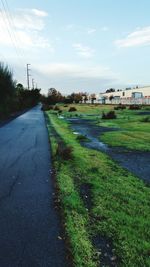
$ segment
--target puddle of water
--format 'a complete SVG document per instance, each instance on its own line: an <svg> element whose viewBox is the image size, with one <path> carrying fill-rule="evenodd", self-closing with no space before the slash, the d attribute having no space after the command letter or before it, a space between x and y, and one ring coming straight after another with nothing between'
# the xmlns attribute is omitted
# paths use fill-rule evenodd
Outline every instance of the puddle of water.
<svg viewBox="0 0 150 267"><path fill-rule="evenodd" d="M150 111L145 111L137 113L139 115L150 115Z"/></svg>
<svg viewBox="0 0 150 267"><path fill-rule="evenodd" d="M80 194L86 207L88 210L90 209L92 205L91 196L91 184L85 183L81 185L80 188Z"/></svg>
<svg viewBox="0 0 150 267"><path fill-rule="evenodd" d="M99 140L100 136L105 132L111 131L118 130L118 129L99 126L94 125L91 121L84 119L74 118L68 119L70 123L72 129L79 134L86 136L90 141L82 142L81 143L82 146L92 149L98 150L104 152L110 156L113 159L118 162L121 166L148 183L150 183L150 152L130 151L128 149L121 147L111 147L104 143Z"/></svg>
<svg viewBox="0 0 150 267"><path fill-rule="evenodd" d="M64 119L64 117L62 116L58 116L59 119Z"/></svg>

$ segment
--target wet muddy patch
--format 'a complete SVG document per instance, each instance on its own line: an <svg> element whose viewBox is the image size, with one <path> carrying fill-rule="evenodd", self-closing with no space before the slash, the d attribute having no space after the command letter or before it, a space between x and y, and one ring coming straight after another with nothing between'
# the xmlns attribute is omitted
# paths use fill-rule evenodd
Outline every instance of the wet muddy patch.
<svg viewBox="0 0 150 267"><path fill-rule="evenodd" d="M150 115L150 111L144 111L142 112L138 112L137 115Z"/></svg>
<svg viewBox="0 0 150 267"><path fill-rule="evenodd" d="M86 138L90 140L89 141L81 142L80 141L81 145L90 149L94 149L99 151L104 152L108 155L114 160L118 162L120 166L121 166L140 178L143 179L148 185L150 182L150 152L145 152L130 150L127 149L122 147L111 147L106 144L100 140L100 139L104 132L116 131L120 130L117 128L98 126L93 123L95 122L87 119L75 118L74 119L70 119L68 120L73 131L75 131L80 135L86 136Z"/></svg>
<svg viewBox="0 0 150 267"><path fill-rule="evenodd" d="M89 210L91 209L92 205L92 197L91 193L92 185L88 183L83 183L80 187L80 195L84 203L85 207Z"/></svg>
<svg viewBox="0 0 150 267"><path fill-rule="evenodd" d="M103 267L117 267L118 265L118 260L115 254L115 249L113 247L112 241L108 238L104 236L98 235L97 236L93 238L93 244L96 249L98 257L99 257L100 265L98 266Z"/></svg>

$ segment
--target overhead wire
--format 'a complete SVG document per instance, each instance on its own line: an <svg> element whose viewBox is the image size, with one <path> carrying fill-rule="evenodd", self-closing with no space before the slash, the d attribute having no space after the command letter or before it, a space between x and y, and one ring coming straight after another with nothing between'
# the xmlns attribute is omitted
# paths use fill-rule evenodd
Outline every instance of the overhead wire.
<svg viewBox="0 0 150 267"><path fill-rule="evenodd" d="M0 9L1 11L4 24L4 26L6 26L7 31L11 42L14 48L17 58L17 60L20 66L22 66L22 64L24 65L22 58L22 56L21 56L17 46L16 43L16 39L14 35L14 31L13 31L11 22L9 17L8 14L6 7L3 0L1 0L2 6L3 6L3 10L1 9ZM22 81L22 78L21 79Z"/></svg>
<svg viewBox="0 0 150 267"><path fill-rule="evenodd" d="M7 13L9 17L9 20L12 24L15 30L15 28L16 28L14 20L13 14L10 10L7 0L4 0L6 9L7 9ZM16 43L18 43L18 39L21 44L22 42L19 35L17 31L13 31L13 33ZM24 56L22 57L26 58L26 56L23 50L18 47L20 54L23 54L20 56Z"/></svg>
<svg viewBox="0 0 150 267"><path fill-rule="evenodd" d="M9 17L10 24L11 22L12 24L15 30L15 28L16 28L14 20L13 14L10 10L7 0L2 0L0 1L5 2L5 10L6 10ZM13 31L13 33L16 43L18 43L18 39L21 44L22 42L19 35L17 31ZM20 46L19 48L18 46L19 52L22 57L27 59L28 58L27 56L21 48L20 50ZM31 74L30 75L31 77Z"/></svg>

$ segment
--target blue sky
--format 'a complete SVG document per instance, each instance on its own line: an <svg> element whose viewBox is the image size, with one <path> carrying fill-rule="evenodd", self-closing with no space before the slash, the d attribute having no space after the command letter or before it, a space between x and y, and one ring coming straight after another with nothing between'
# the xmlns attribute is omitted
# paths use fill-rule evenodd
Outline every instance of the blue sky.
<svg viewBox="0 0 150 267"><path fill-rule="evenodd" d="M26 63L31 63L32 77L38 85L46 94L49 87L54 87L66 94L70 93L74 91L101 92L108 88L113 87L117 89L127 87L138 85L150 85L150 76L149 72L150 66L150 17L149 13L150 7L150 0L145 0L141 1L129 0L124 1L116 0L54 0L42 1L28 0L24 1L12 0L4 0L0 2L0 53L1 61L7 62L13 70L15 79L26 86Z"/></svg>

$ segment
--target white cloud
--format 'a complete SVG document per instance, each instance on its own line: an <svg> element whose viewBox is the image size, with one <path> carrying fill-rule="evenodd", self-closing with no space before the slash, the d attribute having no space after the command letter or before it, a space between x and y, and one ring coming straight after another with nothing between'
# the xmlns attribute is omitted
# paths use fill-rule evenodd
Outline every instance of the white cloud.
<svg viewBox="0 0 150 267"><path fill-rule="evenodd" d="M64 93L70 93L73 91L98 91L102 90L106 88L112 87L120 82L119 79L119 74L115 73L112 72L108 67L104 67L99 65L91 65L64 63L66 62L62 63L58 63L44 64L32 66L34 70L34 74L35 72L39 78L43 80L43 83L45 83L45 89L51 87L59 88L59 89L63 90Z"/></svg>
<svg viewBox="0 0 150 267"><path fill-rule="evenodd" d="M99 65L89 66L75 64L65 63L52 63L50 64L43 64L38 66L34 66L34 68L38 70L44 74L54 76L61 76L81 78L101 78L99 77L108 78L114 78L115 74L107 67L103 67Z"/></svg>
<svg viewBox="0 0 150 267"><path fill-rule="evenodd" d="M96 29L95 28L92 28L88 29L87 33L90 34L92 34L96 32Z"/></svg>
<svg viewBox="0 0 150 267"><path fill-rule="evenodd" d="M150 45L150 26L142 28L138 28L133 32L127 35L127 37L123 39L118 40L114 43L119 47L133 47L137 46Z"/></svg>
<svg viewBox="0 0 150 267"><path fill-rule="evenodd" d="M36 9L32 9L31 12L37 16L42 17L47 17L48 15L48 13L44 11Z"/></svg>
<svg viewBox="0 0 150 267"><path fill-rule="evenodd" d="M40 30L44 29L45 25L45 23L44 18L48 16L48 15L45 11L34 9L17 9L17 11L14 15L14 23L16 28L21 29L32 30L36 30L40 31Z"/></svg>
<svg viewBox="0 0 150 267"><path fill-rule="evenodd" d="M17 10L13 15L13 23L9 23L8 20L6 12L0 11L0 45L4 45L11 46L15 43L17 47L23 48L26 49L30 49L36 47L45 48L49 48L52 53L54 50L48 39L43 36L42 31L45 27L45 23L44 19L49 15L44 11L35 9L17 9Z"/></svg>
<svg viewBox="0 0 150 267"><path fill-rule="evenodd" d="M77 43L72 45L73 47L76 51L78 55L82 57L87 58L87 59L92 57L94 53L94 49L91 48L80 43Z"/></svg>

